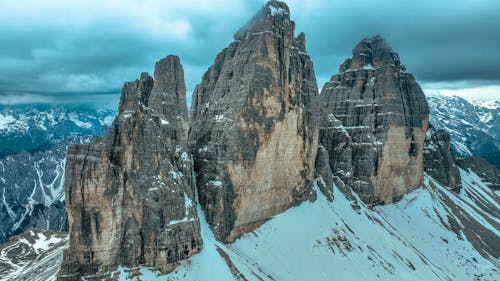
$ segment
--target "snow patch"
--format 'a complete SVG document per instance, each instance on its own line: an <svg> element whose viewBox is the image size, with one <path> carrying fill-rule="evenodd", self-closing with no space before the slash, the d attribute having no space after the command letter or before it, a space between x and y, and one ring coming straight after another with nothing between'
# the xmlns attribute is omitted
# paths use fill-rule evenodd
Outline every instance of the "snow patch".
<svg viewBox="0 0 500 281"><path fill-rule="evenodd" d="M212 180L208 182L207 185L211 185L213 186L220 187L222 186L222 182L219 180Z"/></svg>
<svg viewBox="0 0 500 281"><path fill-rule="evenodd" d="M88 122L81 121L76 113L69 113L68 116L70 121L71 121L77 126L86 129L90 129L93 127L92 123Z"/></svg>
<svg viewBox="0 0 500 281"><path fill-rule="evenodd" d="M286 9L279 7L275 7L271 5L269 6L271 13L272 16L281 15L288 15L288 11L287 13Z"/></svg>

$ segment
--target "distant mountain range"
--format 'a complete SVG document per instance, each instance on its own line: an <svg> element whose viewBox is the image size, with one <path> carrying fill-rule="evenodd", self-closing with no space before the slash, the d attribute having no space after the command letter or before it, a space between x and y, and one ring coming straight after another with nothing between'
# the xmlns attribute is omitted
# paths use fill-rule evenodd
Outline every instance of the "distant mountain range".
<svg viewBox="0 0 500 281"><path fill-rule="evenodd" d="M0 242L12 235L21 233L29 227L36 227L60 231L67 229L67 216L64 201L64 193L63 188L65 159L67 146L72 143L90 142L95 136L101 135L111 123L115 115L115 111L83 107L32 105L11 107L0 106Z"/></svg>
<svg viewBox="0 0 500 281"><path fill-rule="evenodd" d="M96 109L89 106L70 106L30 105L22 105L12 106L0 105L0 156L3 156L16 153L23 150L28 151L44 146L47 141L64 138L73 135L99 135L103 127L107 128L111 123L115 115L114 111L109 109Z"/></svg>
<svg viewBox="0 0 500 281"><path fill-rule="evenodd" d="M439 94L439 92L427 92L427 99L430 110L430 123L437 128L446 130L450 134L452 141L452 148L458 157L475 156L480 156L488 160L498 168L500 167L500 101L478 102L472 102L456 96L447 96Z"/></svg>

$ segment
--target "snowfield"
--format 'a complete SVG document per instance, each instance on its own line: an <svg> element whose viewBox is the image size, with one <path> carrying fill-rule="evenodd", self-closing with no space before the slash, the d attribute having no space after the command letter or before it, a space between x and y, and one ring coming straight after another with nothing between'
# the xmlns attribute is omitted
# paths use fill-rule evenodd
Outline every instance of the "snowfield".
<svg viewBox="0 0 500 281"><path fill-rule="evenodd" d="M463 185L461 192L457 194L440 185L429 176L425 176L423 187L408 194L398 203L369 208L348 191L341 192L338 187L333 188L335 199L330 203L316 188L317 198L316 202L306 202L273 218L254 231L246 234L234 243L227 245L216 241L205 220L200 205L196 204L199 212L204 246L202 252L181 263L173 272L163 275L143 267L130 269L121 266L114 274L119 275L119 280L166 280L170 281L191 280L254 280L289 281L353 280L498 280L500 247L499 230L500 220L499 197L473 172L461 170ZM32 272L34 267L40 268L41 264L37 261L30 265L22 268L22 272ZM0 272L1 276L11 276L1 280L19 280L12 277L14 271ZM0 266L11 263L2 250ZM60 255L64 245L52 250ZM52 272L52 280L57 276ZM50 270L56 270L53 265Z"/></svg>

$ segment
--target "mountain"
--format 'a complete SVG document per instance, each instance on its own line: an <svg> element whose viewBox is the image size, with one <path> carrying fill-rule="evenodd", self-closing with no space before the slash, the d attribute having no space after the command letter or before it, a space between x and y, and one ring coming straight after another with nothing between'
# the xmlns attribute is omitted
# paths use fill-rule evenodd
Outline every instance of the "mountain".
<svg viewBox="0 0 500 281"><path fill-rule="evenodd" d="M339 177L343 183L353 188L365 202L370 204L389 203L399 200L403 195L422 184L423 174L423 148L425 136L428 127L429 111L425 96L415 79L401 63L399 55L391 49L382 37L376 36L362 40L354 47L351 58L347 59L339 68L339 73L333 76L324 86L320 94L321 114L320 143L329 152L329 163L334 175Z"/></svg>
<svg viewBox="0 0 500 281"><path fill-rule="evenodd" d="M431 116L430 121L436 128L446 130L451 136L453 148L459 157L473 156L482 156L488 159L499 168L500 164L498 156L500 156L500 105L499 101L485 102L481 103L477 102L470 102L462 98L455 96L448 96L442 95L437 92L429 91L427 95Z"/></svg>
<svg viewBox="0 0 500 281"><path fill-rule="evenodd" d="M178 57L170 55L156 63L154 78L143 72L138 79L123 85L118 114L105 137L89 143L69 146L65 177L65 193L70 233L69 246L65 252L58 280L70 281L85 278L112 280L123 274L131 278L158 279L275 280L328 280L339 274L347 279L367 267L372 269L358 275L374 279L451 280L478 276L486 280L494 278L498 261L498 197L470 171L460 170L455 163L448 133L429 126L429 109L424 93L414 78L401 63L399 57L379 35L364 39L353 49L353 57L346 60L318 95L312 63L306 49L304 33L295 36L289 8L281 1L269 1L234 37L234 41L218 55L194 91L189 120L187 114L183 68ZM454 269L460 263L467 264L464 271Z"/></svg>
<svg viewBox="0 0 500 281"><path fill-rule="evenodd" d="M318 93L312 61L307 53L305 34L296 34L289 8L283 1L271 0L235 34L233 42L219 53L195 90L188 118L184 72L179 56L170 55L156 62L153 77L143 71L136 80L123 84L118 114L103 136L86 143L68 145L64 172L64 200L68 214L69 240L66 248L63 241L50 250L62 265L56 277L53 265L43 273L58 280L317 280L496 280L500 263L500 197L486 180L492 174L479 162L468 162L461 167L453 154L450 134L429 124L429 105L417 81L401 62L400 57L381 36L366 37L354 47L351 55ZM7 244L0 253L0 260L11 266L5 273L10 279L44 268L31 261L15 264L17 246ZM36 238L48 240L34 232L27 232L35 242L25 243L22 236L9 242L26 245L20 253L35 252ZM59 190L59 185L49 185L50 189ZM64 251L61 262L60 249Z"/></svg>
<svg viewBox="0 0 500 281"><path fill-rule="evenodd" d="M36 227L57 230L67 230L67 218L64 200L64 171L67 146L72 143L88 142L104 128L108 127L115 113L111 110L100 110L89 108L73 108L65 106L53 106L27 105L13 108L3 108L0 114L4 123L0 133L0 139L3 154L0 158L0 191L1 195L0 208L0 242L12 235L21 233L30 227Z"/></svg>
<svg viewBox="0 0 500 281"><path fill-rule="evenodd" d="M101 132L101 127L105 127L110 125L113 118L116 114L113 110L71 105L65 106L35 105L18 105L12 106L0 105L0 156L12 154L22 151L29 151L37 148L41 146L46 142L53 139L60 139L72 135L99 135Z"/></svg>
<svg viewBox="0 0 500 281"><path fill-rule="evenodd" d="M191 158L187 152L187 107L183 68L178 57L168 56L156 63L154 78L145 73L141 74L139 79L127 83L123 86L118 115L113 122L105 139L97 138L91 143L72 145L68 148L65 178L65 195L70 233L70 242L58 279L63 280L78 280L89 275L98 278L109 278L110 272L120 265L132 267L143 265L167 272L172 271L180 260L186 259L202 249L198 216L195 208Z"/></svg>
<svg viewBox="0 0 500 281"><path fill-rule="evenodd" d="M190 150L194 158L194 169L197 175L196 181L202 207L217 238L222 241L231 242L243 234L252 230L273 216L308 199L314 177L314 165L318 141L318 112L315 103L318 92L312 61L307 53L304 33L295 36L295 24L290 18L290 11L287 5L278 1L270 1L243 27L234 36L234 41L217 56L213 64L203 76L201 83L195 88L191 109L191 125L189 137Z"/></svg>
<svg viewBox="0 0 500 281"><path fill-rule="evenodd" d="M357 197L347 196L335 185L331 191L336 199L331 203L315 185L316 201L304 203L276 216L252 232L246 234L231 244L222 243L216 240L204 216L200 216L202 238L204 242L203 251L182 262L177 268L167 275L158 275L157 271L142 267L120 267L112 273L118 280L246 280L250 281L303 280L331 280L332 276L339 280L473 280L493 281L497 279L499 262L498 235L499 219L499 197L488 188L476 173L459 170L464 186L459 194L450 191L426 174L422 188L414 190L397 203L370 208ZM41 268L48 276L54 276L59 269L34 255L29 256L32 261L15 270L4 268L13 261L18 264L24 261L16 261L18 254L5 253L5 244L1 246L0 271L5 280L15 280ZM49 251L62 260L61 253L65 244L60 244ZM203 210L198 206L198 213L203 214Z"/></svg>

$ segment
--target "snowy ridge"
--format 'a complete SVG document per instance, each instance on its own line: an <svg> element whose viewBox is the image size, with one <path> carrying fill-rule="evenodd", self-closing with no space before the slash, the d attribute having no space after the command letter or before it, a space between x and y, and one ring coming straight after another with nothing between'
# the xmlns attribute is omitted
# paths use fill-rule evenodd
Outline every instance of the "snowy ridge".
<svg viewBox="0 0 500 281"><path fill-rule="evenodd" d="M0 108L0 134L23 134L28 132L30 128L37 128L45 131L49 131L65 122L70 121L75 126L85 129L90 129L95 126L95 122L101 125L110 125L115 114L114 111L108 110L95 110L73 109L68 109L59 105L58 107L49 108L44 110L40 110L36 108L31 108L27 110L18 110L10 108ZM98 114L88 115L89 111L94 111Z"/></svg>
<svg viewBox="0 0 500 281"><path fill-rule="evenodd" d="M0 104L0 154L6 151L17 152L24 150L28 151L37 148L45 142L52 139L59 139L71 135L99 135L102 127L110 126L116 113L114 110L108 110L88 108L72 108L61 106L50 107L44 106L29 106L7 107Z"/></svg>
<svg viewBox="0 0 500 281"><path fill-rule="evenodd" d="M198 203L204 246L202 252L181 263L171 274L161 276L146 268L138 269L142 275L129 280L239 280L333 280L389 280L495 280L499 273L498 248L500 244L498 218L499 197L488 189L476 174L461 170L464 186L461 194L454 194L427 176L423 187L407 195L398 203L369 209L358 200L350 201L338 188L334 187L335 200L330 204L316 188L318 199L314 202L306 202L275 217L253 232L246 234L230 246L216 241L206 222ZM128 270L120 268L120 280L126 280ZM494 240L478 243L481 238ZM356 198L355 194L347 194L349 198Z"/></svg>
<svg viewBox="0 0 500 281"><path fill-rule="evenodd" d="M481 107L484 107L490 109L499 109L500 107L500 101L496 100L492 100L488 101L473 101L472 103Z"/></svg>

